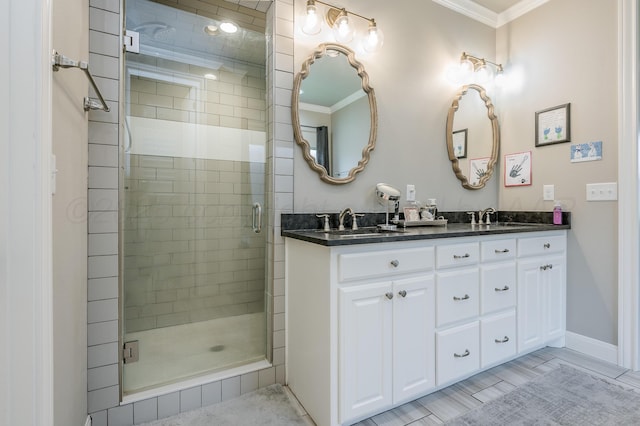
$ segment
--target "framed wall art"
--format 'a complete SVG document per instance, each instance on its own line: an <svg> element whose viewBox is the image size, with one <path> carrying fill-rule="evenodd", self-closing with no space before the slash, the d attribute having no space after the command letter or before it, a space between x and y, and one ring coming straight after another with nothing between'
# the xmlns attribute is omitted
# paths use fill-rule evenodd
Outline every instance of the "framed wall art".
<svg viewBox="0 0 640 426"><path fill-rule="evenodd" d="M570 133L570 103L565 104L539 111L535 113L535 145L536 147L559 143L568 142L571 140Z"/></svg>
<svg viewBox="0 0 640 426"><path fill-rule="evenodd" d="M504 182L505 187L518 186L526 186L532 184L531 151L524 152L505 155Z"/></svg>
<svg viewBox="0 0 640 426"><path fill-rule="evenodd" d="M456 158L466 158L467 154L467 137L468 129L463 129L461 130L453 131L452 134L454 152Z"/></svg>

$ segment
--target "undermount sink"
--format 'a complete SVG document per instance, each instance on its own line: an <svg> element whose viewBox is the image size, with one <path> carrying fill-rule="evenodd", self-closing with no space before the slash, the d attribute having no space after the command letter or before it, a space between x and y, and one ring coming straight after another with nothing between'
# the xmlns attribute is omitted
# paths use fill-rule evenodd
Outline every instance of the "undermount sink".
<svg viewBox="0 0 640 426"><path fill-rule="evenodd" d="M396 235L404 232L401 230L397 230L391 231L385 230L375 227L369 227L365 228L360 228L355 230L351 229L339 230L321 231L317 231L331 235L337 236L341 238L359 238L372 237L385 236Z"/></svg>

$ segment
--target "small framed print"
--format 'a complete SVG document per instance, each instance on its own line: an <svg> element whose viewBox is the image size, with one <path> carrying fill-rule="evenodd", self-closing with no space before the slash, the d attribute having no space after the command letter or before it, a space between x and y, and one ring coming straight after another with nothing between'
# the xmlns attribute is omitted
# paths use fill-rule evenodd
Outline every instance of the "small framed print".
<svg viewBox="0 0 640 426"><path fill-rule="evenodd" d="M536 147L559 143L568 142L571 140L570 133L570 103L565 104L539 111L535 113L535 145Z"/></svg>
<svg viewBox="0 0 640 426"><path fill-rule="evenodd" d="M404 215L405 221L411 221L411 222L415 221L419 221L420 219L419 211L417 207L404 207L403 212L404 210Z"/></svg>
<svg viewBox="0 0 640 426"><path fill-rule="evenodd" d="M469 160L469 167L470 171L468 177L469 175L469 183L472 185L478 185L481 178L487 174L487 168L490 157L485 157L481 158L475 158Z"/></svg>
<svg viewBox="0 0 640 426"><path fill-rule="evenodd" d="M454 154L456 158L467 158L467 137L468 129L463 129L461 130L453 131L452 135Z"/></svg>
<svg viewBox="0 0 640 426"><path fill-rule="evenodd" d="M531 151L524 152L505 155L505 179L504 183L505 187L518 186L526 186L532 184L531 155Z"/></svg>

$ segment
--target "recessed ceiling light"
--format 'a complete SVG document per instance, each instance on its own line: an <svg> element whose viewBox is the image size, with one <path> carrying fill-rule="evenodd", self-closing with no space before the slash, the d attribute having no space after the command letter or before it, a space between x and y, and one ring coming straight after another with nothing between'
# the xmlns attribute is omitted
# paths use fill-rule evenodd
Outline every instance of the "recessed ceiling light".
<svg viewBox="0 0 640 426"><path fill-rule="evenodd" d="M230 34L233 33L237 32L238 28L234 23L230 22L224 22L220 24L220 29L225 32Z"/></svg>
<svg viewBox="0 0 640 426"><path fill-rule="evenodd" d="M211 73L204 74L204 76L207 79L212 80L216 80L218 79L216 75Z"/></svg>
<svg viewBox="0 0 640 426"><path fill-rule="evenodd" d="M218 26L214 25L210 24L212 25L206 25L204 28L204 32L209 35L214 36L219 34L219 30Z"/></svg>

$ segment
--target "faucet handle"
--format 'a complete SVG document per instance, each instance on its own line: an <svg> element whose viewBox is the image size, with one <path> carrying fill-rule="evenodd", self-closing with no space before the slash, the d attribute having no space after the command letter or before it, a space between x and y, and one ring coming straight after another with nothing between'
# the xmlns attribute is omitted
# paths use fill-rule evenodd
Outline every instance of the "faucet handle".
<svg viewBox="0 0 640 426"><path fill-rule="evenodd" d="M475 212L467 212L468 215L470 215L471 221L471 225L476 225L475 214Z"/></svg>
<svg viewBox="0 0 640 426"><path fill-rule="evenodd" d="M330 231L329 218L330 217L329 214L316 214L316 217L320 218L324 218L324 231L326 232Z"/></svg>
<svg viewBox="0 0 640 426"><path fill-rule="evenodd" d="M352 216L352 230L358 230L357 217L362 217L366 215L364 214L359 214L353 213Z"/></svg>
<svg viewBox="0 0 640 426"><path fill-rule="evenodd" d="M491 211L488 211L484 214L486 215L485 222L486 225L491 225L490 213L491 214L495 212Z"/></svg>

